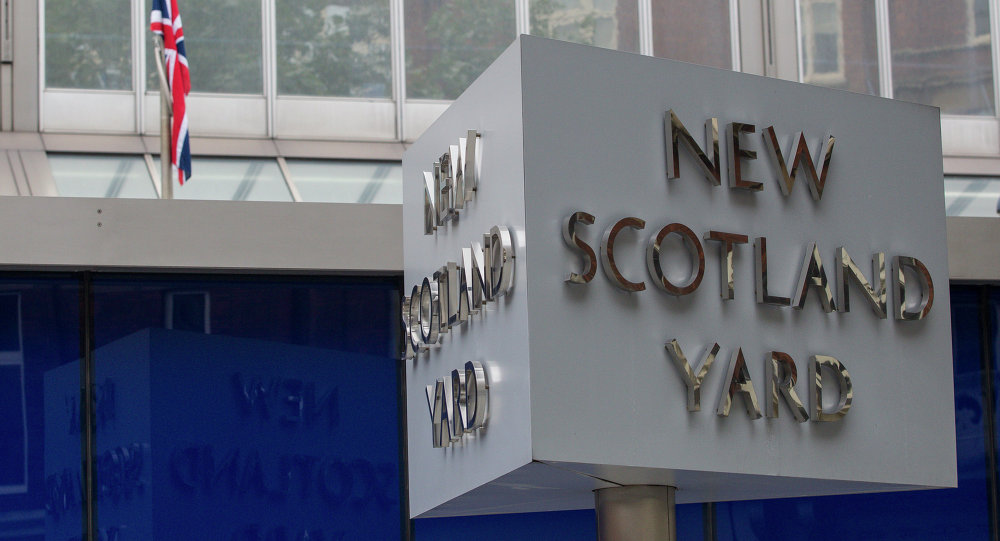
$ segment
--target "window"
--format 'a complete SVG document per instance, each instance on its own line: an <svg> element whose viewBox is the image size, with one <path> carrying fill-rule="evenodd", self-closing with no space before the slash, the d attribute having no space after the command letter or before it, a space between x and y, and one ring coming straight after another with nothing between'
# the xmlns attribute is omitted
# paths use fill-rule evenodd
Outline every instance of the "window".
<svg viewBox="0 0 1000 541"><path fill-rule="evenodd" d="M986 33L986 39L969 39L969 28L980 28L979 20L988 21L988 5L969 11L967 0L890 0L889 9L893 94L895 98L940 107L942 114L957 115L995 115L993 61L990 41ZM976 20L969 21L970 13Z"/></svg>
<svg viewBox="0 0 1000 541"><path fill-rule="evenodd" d="M290 176L301 196L302 201L313 202L358 203L379 203L402 204L402 168L398 163L376 162L336 162L313 160L294 160L288 159L287 165Z"/></svg>
<svg viewBox="0 0 1000 541"><path fill-rule="evenodd" d="M104 156L69 154L49 154L48 159L58 195L72 197L135 198L156 198L157 194L146 164L141 156Z"/></svg>
<svg viewBox="0 0 1000 541"><path fill-rule="evenodd" d="M878 53L876 39L876 20L875 3L868 0L800 0L800 10L801 34L800 38L801 64L801 77L803 82L875 95L879 95Z"/></svg>
<svg viewBox="0 0 1000 541"><path fill-rule="evenodd" d="M1000 179L985 177L968 177L946 176L944 180L946 212L947 216L965 216L1000 217Z"/></svg>
<svg viewBox="0 0 1000 541"><path fill-rule="evenodd" d="M404 6L407 98L454 99L485 70L516 37L514 0L407 0Z"/></svg>
<svg viewBox="0 0 1000 541"><path fill-rule="evenodd" d="M189 181L179 187L175 187L173 195L175 199L250 201L293 201L292 196L276 161L264 159L210 158L201 157L192 163L197 168ZM159 171L159 157L154 159L155 165Z"/></svg>
<svg viewBox="0 0 1000 541"><path fill-rule="evenodd" d="M183 3L180 9L183 24L186 54L189 61L192 92L244 94L263 94L262 17L260 0L214 0ZM146 44L146 56L147 88L157 92L159 88L151 32L143 28ZM153 0L145 0L147 18Z"/></svg>
<svg viewBox="0 0 1000 541"><path fill-rule="evenodd" d="M730 0L673 0L669 2L652 2L653 55L660 57L667 58L727 69L733 68L731 35Z"/></svg>
<svg viewBox="0 0 1000 541"><path fill-rule="evenodd" d="M638 52L638 2L627 0L530 0L531 34L556 39L633 52Z"/></svg>
<svg viewBox="0 0 1000 541"><path fill-rule="evenodd" d="M390 68L390 24L388 0L342 0L334 3L329 0L276 0L277 64L278 94L313 96L338 96L388 98L392 96Z"/></svg>
<svg viewBox="0 0 1000 541"><path fill-rule="evenodd" d="M51 0L45 4L45 85L52 88L115 90L132 90L132 39L129 9L122 9L122 2L115 0Z"/></svg>

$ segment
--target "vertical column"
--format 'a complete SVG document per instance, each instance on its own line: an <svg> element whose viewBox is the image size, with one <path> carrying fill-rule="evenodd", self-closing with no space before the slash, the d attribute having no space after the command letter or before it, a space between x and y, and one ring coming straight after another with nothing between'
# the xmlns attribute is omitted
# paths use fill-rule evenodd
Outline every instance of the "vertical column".
<svg viewBox="0 0 1000 541"><path fill-rule="evenodd" d="M634 485L595 490L598 541L646 541L651 540L676 541L675 488L670 486Z"/></svg>

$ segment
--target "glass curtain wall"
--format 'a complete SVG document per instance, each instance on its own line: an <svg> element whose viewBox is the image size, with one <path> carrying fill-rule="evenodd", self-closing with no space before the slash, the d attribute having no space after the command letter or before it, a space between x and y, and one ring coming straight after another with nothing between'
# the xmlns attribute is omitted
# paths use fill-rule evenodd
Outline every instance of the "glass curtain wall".
<svg viewBox="0 0 1000 541"><path fill-rule="evenodd" d="M84 479L81 474L81 454L80 379L81 375L80 304L79 279L69 275L54 275L50 277L5 275L0 278L0 538L35 541L78 538L82 530Z"/></svg>
<svg viewBox="0 0 1000 541"><path fill-rule="evenodd" d="M396 278L292 278L122 274L5 275L0 280L0 538L27 541L88 539L85 517L92 519L94 540L219 539L237 541L323 539L400 539L405 533L397 321L399 294ZM91 389L90 408L80 389Z"/></svg>
<svg viewBox="0 0 1000 541"><path fill-rule="evenodd" d="M893 98L939 107L944 115L996 116L990 10L997 6L987 0L888 0L888 17L880 29L875 2L867 0L799 0L801 78L803 82L875 95L880 95L878 36L880 31L886 34L889 47L887 64L891 75Z"/></svg>

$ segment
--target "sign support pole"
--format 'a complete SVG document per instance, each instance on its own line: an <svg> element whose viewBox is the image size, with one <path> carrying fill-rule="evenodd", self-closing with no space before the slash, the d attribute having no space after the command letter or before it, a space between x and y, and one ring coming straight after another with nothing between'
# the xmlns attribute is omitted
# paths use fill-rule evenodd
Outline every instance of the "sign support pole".
<svg viewBox="0 0 1000 541"><path fill-rule="evenodd" d="M155 56L157 65L157 72L160 80L161 112L160 119L161 123L160 136L161 188L160 195L161 199L172 199L172 174L171 129L172 98L170 92L164 60L163 36L154 35Z"/></svg>
<svg viewBox="0 0 1000 541"><path fill-rule="evenodd" d="M649 540L676 541L675 486L632 485L595 490L598 541L632 541Z"/></svg>

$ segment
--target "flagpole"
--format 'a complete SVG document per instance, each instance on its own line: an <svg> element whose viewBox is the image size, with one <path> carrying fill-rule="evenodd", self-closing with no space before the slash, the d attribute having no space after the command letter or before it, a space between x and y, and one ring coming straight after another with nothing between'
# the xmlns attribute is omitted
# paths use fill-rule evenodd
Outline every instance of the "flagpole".
<svg viewBox="0 0 1000 541"><path fill-rule="evenodd" d="M161 168L161 199L173 199L171 137L171 121L172 101L164 61L163 37L159 35L154 35L155 54L158 74L160 82L161 112L160 118L161 124L160 136L161 148L160 154Z"/></svg>

